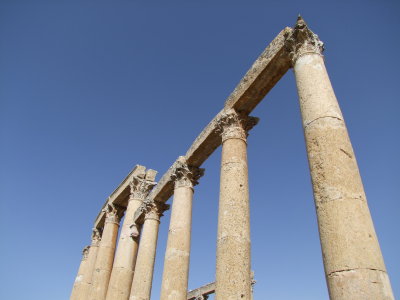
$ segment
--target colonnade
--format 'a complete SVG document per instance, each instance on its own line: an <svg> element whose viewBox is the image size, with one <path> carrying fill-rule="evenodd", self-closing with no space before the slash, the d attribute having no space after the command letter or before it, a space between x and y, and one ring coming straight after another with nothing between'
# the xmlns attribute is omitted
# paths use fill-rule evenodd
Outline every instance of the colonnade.
<svg viewBox="0 0 400 300"><path fill-rule="evenodd" d="M394 299L370 213L356 161L344 120L327 73L322 55L323 44L307 26L303 19L299 18L294 29L285 29L264 52L226 103L224 108L205 129L185 156L180 156L156 186L154 170L144 171L144 167L128 180L130 190L126 206L118 206L118 196L108 200L99 219L102 226L93 230L91 246L85 248L70 300L150 300L160 218L169 207L165 202L173 195L167 245L165 255L160 298L164 300L187 300L193 196L195 186L205 171L199 166L218 146L222 145L216 265L215 300L252 300L252 290L249 193L247 155L247 132L258 123L258 118L250 117L249 113L257 103L246 105L257 98L259 102L277 80L291 67L294 71L300 103L301 114L312 182L325 272L330 298L335 300L360 299ZM268 68L274 71L281 67L281 73L269 80L264 71ZM125 212L125 216L117 246L119 222Z"/></svg>

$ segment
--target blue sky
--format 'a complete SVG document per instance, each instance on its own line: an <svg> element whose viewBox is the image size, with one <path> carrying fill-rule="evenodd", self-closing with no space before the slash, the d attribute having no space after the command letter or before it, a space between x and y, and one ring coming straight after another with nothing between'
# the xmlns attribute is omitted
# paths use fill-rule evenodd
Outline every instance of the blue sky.
<svg viewBox="0 0 400 300"><path fill-rule="evenodd" d="M170 1L166 3L150 1L1 1L0 6L0 261L0 299L68 300L81 258L81 250L89 243L93 221L107 197L137 163L159 171L158 179L179 155L183 155L203 128L223 108L224 101L260 53L285 26L293 26L299 12L326 45L325 58L328 71L344 115L359 164L372 215L395 295L400 295L400 217L399 191L400 147L399 61L397 54L400 45L399 24L400 3L395 1L220 1L216 4L209 1ZM252 264L256 279L255 299L328 299L294 77L291 69L253 112L261 121L250 133L248 146L251 206ZM195 192L189 289L214 281L220 156L219 148L203 166L207 170ZM158 300L170 213L166 213L161 222L152 295Z"/></svg>

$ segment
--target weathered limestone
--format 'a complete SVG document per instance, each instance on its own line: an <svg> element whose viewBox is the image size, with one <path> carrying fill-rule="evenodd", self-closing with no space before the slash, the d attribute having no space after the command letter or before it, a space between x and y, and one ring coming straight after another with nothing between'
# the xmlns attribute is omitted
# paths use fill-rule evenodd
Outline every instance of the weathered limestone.
<svg viewBox="0 0 400 300"><path fill-rule="evenodd" d="M123 224L121 230L110 280L106 300L128 300L129 298L136 261L138 246L138 238L131 237L131 226L133 222L133 217L135 212L140 206L145 198L156 183L155 182L156 171L150 169L145 172L145 167L142 167L141 172L137 171L130 184L131 192L128 203Z"/></svg>
<svg viewBox="0 0 400 300"><path fill-rule="evenodd" d="M246 143L247 131L259 122L257 118L240 115L232 109L226 112L220 123L220 128L222 139L222 153L219 208L218 223L217 256L216 269L216 294L215 299L220 300L228 300L244 299L251 300L251 275L250 244L250 222L248 176L247 155L247 145Z"/></svg>
<svg viewBox="0 0 400 300"><path fill-rule="evenodd" d="M164 266L160 300L186 300L188 281L191 232L192 208L193 186L197 184L197 180L203 175L204 169L193 168L188 166L184 157L181 156L178 160L174 172L175 186L170 223Z"/></svg>
<svg viewBox="0 0 400 300"><path fill-rule="evenodd" d="M322 55L323 47L317 36L309 30L304 21L299 17L292 37L288 39L288 49L291 54L298 91L309 163L311 174L326 277L331 300L394 299L390 284L370 214L356 160L340 108L331 85L324 63Z"/></svg>
<svg viewBox="0 0 400 300"><path fill-rule="evenodd" d="M105 223L95 265L95 269L93 274L92 283L92 287L89 296L89 300L104 300L106 296L108 286L114 259L114 256L119 225L119 218L117 210L112 204L108 204L105 209L106 217Z"/></svg>
<svg viewBox="0 0 400 300"><path fill-rule="evenodd" d="M91 243L88 255L87 262L86 271L83 277L82 278L82 283L80 296L79 300L85 300L87 299L92 286L92 279L98 252L99 246L101 239L101 235L98 229L94 228L92 231Z"/></svg>
<svg viewBox="0 0 400 300"><path fill-rule="evenodd" d="M154 267L156 252L159 225L162 214L170 206L163 203L145 201L141 208L145 215L144 222L141 235L140 244L137 260L134 278L133 279L130 300L150 300Z"/></svg>
<svg viewBox="0 0 400 300"><path fill-rule="evenodd" d="M155 188L146 196L154 182L150 180L143 166L137 165L109 197L102 211L96 218L95 227L104 230L100 249L92 243L87 259L82 261L70 300L103 300L108 289L107 300L149 300L150 296L159 223L163 205L174 193L174 197L161 292L161 300L205 299L215 291L217 300L252 299L250 267L250 240L248 178L246 140L248 131L257 123L257 119L247 116L292 65L294 69L300 101L304 131L313 185L326 276L331 300L394 299L372 222L357 165L341 112L330 83L321 54L323 46L315 34L311 32L300 17L294 29L286 28L278 35L259 57L226 101L224 107L198 136L184 157L180 157L163 176ZM197 169L221 144L222 135L221 183L218 228L216 282L187 293L193 188L202 171ZM127 209L110 281L108 286L119 221L111 222L110 211ZM93 280L93 290L89 298L85 296ZM141 183L150 184L138 192ZM137 245L141 234L139 252ZM143 223L142 234L139 227Z"/></svg>
<svg viewBox="0 0 400 300"><path fill-rule="evenodd" d="M73 289L71 295L70 300L77 300L81 299L82 288L83 282L83 278L87 273L87 265L88 257L90 246L86 246L83 250L82 254L82 258L78 272L77 276L74 283Z"/></svg>

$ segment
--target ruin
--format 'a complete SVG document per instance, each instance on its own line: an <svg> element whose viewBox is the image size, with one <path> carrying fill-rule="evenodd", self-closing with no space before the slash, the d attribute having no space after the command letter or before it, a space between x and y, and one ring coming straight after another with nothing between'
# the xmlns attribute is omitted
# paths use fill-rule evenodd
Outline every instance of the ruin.
<svg viewBox="0 0 400 300"><path fill-rule="evenodd" d="M109 197L95 220L91 245L84 248L82 259L72 291L71 300L146 300L150 298L160 218L169 207L166 203L172 195L171 215L160 297L164 300L206 299L214 291L216 300L237 299L251 300L253 279L251 274L250 249L250 228L247 153L247 136L252 127L257 125L258 119L248 115L291 67L295 75L318 222L323 261L330 299L337 300L360 299L394 299L393 294L368 206L356 160L343 117L325 67L323 55L323 44L300 16L294 28L284 28L262 53L227 99L223 108L197 137L184 156L179 157L156 184L155 179L156 171L137 165ZM192 200L194 188L205 172L200 167L219 146L222 146L216 270L216 281L193 291L188 292L188 279L191 233ZM118 242L119 219L125 214Z"/></svg>

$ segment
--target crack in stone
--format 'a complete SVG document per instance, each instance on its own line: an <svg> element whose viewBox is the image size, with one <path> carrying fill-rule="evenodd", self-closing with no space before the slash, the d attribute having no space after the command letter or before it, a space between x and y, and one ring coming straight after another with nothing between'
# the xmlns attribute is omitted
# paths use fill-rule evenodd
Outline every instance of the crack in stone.
<svg viewBox="0 0 400 300"><path fill-rule="evenodd" d="M310 125L316 121L320 119L327 118L333 118L338 120L343 121L342 119L335 116L322 116L324 117L319 117L309 122L307 122L309 123L305 125L304 128L305 129Z"/></svg>
<svg viewBox="0 0 400 300"><path fill-rule="evenodd" d="M364 270L377 271L385 273L387 272L384 270L377 269L373 268L354 268L352 269L346 269L334 271L326 275L329 277L338 276L339 276L340 273L350 272L360 270Z"/></svg>
<svg viewBox="0 0 400 300"><path fill-rule="evenodd" d="M340 148L340 152L341 151L350 158L353 158L351 154L344 150L345 149Z"/></svg>

